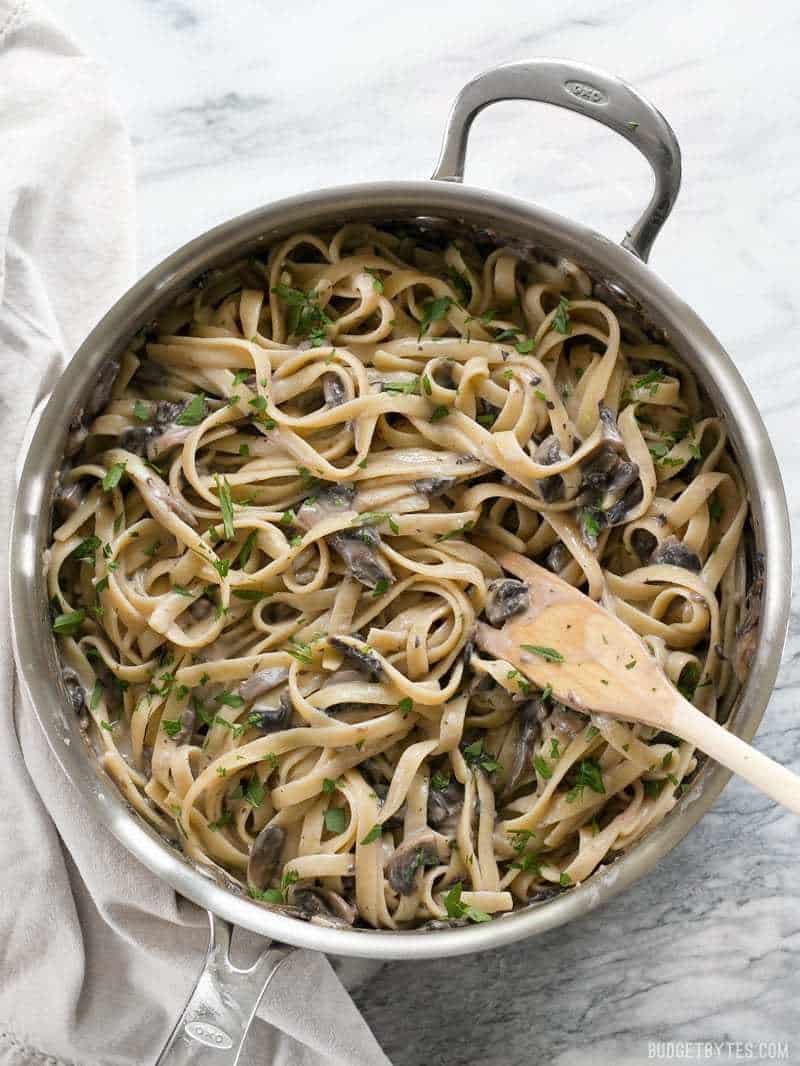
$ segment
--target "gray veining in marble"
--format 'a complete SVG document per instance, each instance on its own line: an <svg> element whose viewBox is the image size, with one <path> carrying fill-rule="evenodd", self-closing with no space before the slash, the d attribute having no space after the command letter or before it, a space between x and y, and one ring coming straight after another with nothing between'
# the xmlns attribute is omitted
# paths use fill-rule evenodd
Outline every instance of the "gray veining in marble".
<svg viewBox="0 0 800 1066"><path fill-rule="evenodd" d="M321 185L390 177L425 177L432 169L449 103L465 80L495 62L551 54L601 65L645 90L674 125L684 152L684 185L676 210L654 251L652 265L699 311L736 359L766 419L784 472L795 528L800 517L800 448L798 442L800 303L796 288L800 218L800 88L796 73L800 38L800 8L790 0L658 4L652 0L544 3L540 0L410 0L402 4L357 0L347 4L204 0L50 0L50 5L89 53L106 63L133 132L138 170L140 262L142 270L200 230L260 203ZM708 816L655 873L604 908L566 929L488 956L385 967L356 991L357 1002L396 1065L509 1066L645 1063L650 1040L790 1041L789 1061L799 1062L800 928L797 822L739 782L733 782ZM468 166L470 182L537 200L620 238L647 197L647 167L630 146L577 117L526 104L503 104L475 123ZM800 613L795 611L778 686L757 741L762 750L800 769Z"/></svg>

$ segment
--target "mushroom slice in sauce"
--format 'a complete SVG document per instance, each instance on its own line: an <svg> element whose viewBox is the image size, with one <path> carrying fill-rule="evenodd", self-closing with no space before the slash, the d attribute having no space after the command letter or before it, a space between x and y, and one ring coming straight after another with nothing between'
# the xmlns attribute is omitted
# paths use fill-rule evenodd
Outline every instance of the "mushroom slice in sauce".
<svg viewBox="0 0 800 1066"><path fill-rule="evenodd" d="M361 526L349 531L338 531L327 538L329 543L340 556L353 577L368 588L374 589L382 582L393 583L395 576L376 550L382 543L379 533L371 526Z"/></svg>
<svg viewBox="0 0 800 1066"><path fill-rule="evenodd" d="M86 693L77 673L70 667L65 667L62 671L62 679L66 692L71 710L81 719L85 718L87 713L86 698Z"/></svg>
<svg viewBox="0 0 800 1066"><path fill-rule="evenodd" d="M559 440L556 436L551 434L542 441L537 447L533 457L534 461L542 465L551 465L569 458L562 452ZM564 485L562 476L557 474L541 479L535 483L535 489L542 500L546 502L553 502L563 497Z"/></svg>
<svg viewBox="0 0 800 1066"><path fill-rule="evenodd" d="M297 908L304 916L313 919L323 919L326 924L353 926L356 916L356 908L338 893L330 889L315 888L303 885L293 885L288 889L287 898L289 905Z"/></svg>
<svg viewBox="0 0 800 1066"><path fill-rule="evenodd" d="M369 647L363 650L348 643L337 637L330 637L327 644L343 655L345 659L363 673L370 675L373 679L378 680L383 674L383 668L379 658Z"/></svg>
<svg viewBox="0 0 800 1066"><path fill-rule="evenodd" d="M525 582L511 578L502 578L489 582L488 587L488 596L485 608L485 613L488 620L493 626L500 626L510 618L527 610L530 604L530 596L528 587Z"/></svg>
<svg viewBox="0 0 800 1066"><path fill-rule="evenodd" d="M278 867L286 836L285 830L277 825L268 825L261 830L255 840L249 855L247 870L247 883L252 890L263 891L267 889Z"/></svg>
<svg viewBox="0 0 800 1066"><path fill-rule="evenodd" d="M464 800L464 788L452 775L445 789L440 790L431 787L428 794L427 819L430 825L438 829L449 823L453 823L462 808Z"/></svg>
<svg viewBox="0 0 800 1066"><path fill-rule="evenodd" d="M340 405L345 401L346 395L345 386L337 374L329 372L322 376L323 397L326 403L329 407L335 407Z"/></svg>
<svg viewBox="0 0 800 1066"><path fill-rule="evenodd" d="M154 517L158 518L158 509L166 508L171 511L184 522L193 527L197 527L197 520L189 508L177 497L171 492L163 480L154 476L147 476L143 494L146 504L152 505L152 510L156 511Z"/></svg>
<svg viewBox="0 0 800 1066"><path fill-rule="evenodd" d="M289 695L285 693L281 696L277 706L263 706L257 703L252 706L248 716L248 724L266 733L279 732L289 727L293 712L293 708Z"/></svg>
<svg viewBox="0 0 800 1066"><path fill-rule="evenodd" d="M254 673L239 685L238 695L247 702L252 701L277 687L288 679L289 673L287 667L269 667Z"/></svg>
<svg viewBox="0 0 800 1066"><path fill-rule="evenodd" d="M296 513L295 524L306 532L321 521L353 509L356 493L355 486L347 484L339 484L326 487L304 501Z"/></svg>
<svg viewBox="0 0 800 1066"><path fill-rule="evenodd" d="M424 867L437 865L448 861L450 852L449 844L444 836L429 829L422 829L405 840L397 847L386 865L387 878L392 889L400 895L409 895L414 892L417 872Z"/></svg>
<svg viewBox="0 0 800 1066"><path fill-rule="evenodd" d="M693 572L700 572L702 565L699 557L688 549L684 544L674 538L669 538L661 543L653 552L650 558L650 563L675 566L683 568Z"/></svg>
<svg viewBox="0 0 800 1066"><path fill-rule="evenodd" d="M541 737L542 725L548 713L544 700L537 696L527 701L520 706L518 714L518 731L513 760L506 783L506 792L511 793L523 782L532 777L532 761L535 747Z"/></svg>

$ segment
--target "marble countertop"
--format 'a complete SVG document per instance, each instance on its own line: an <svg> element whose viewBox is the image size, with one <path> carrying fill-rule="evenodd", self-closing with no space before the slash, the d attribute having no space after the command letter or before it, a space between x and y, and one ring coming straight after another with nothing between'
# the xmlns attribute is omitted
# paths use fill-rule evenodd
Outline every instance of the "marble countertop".
<svg viewBox="0 0 800 1066"><path fill-rule="evenodd" d="M427 177L433 168L448 107L463 82L495 63L539 55L568 57L602 66L641 88L673 123L683 150L684 184L677 206L654 250L652 265L700 313L733 356L763 412L784 473L795 531L800 519L800 449L797 445L800 363L796 353L800 310L795 284L800 220L800 88L793 74L800 38L800 8L788 0L665 5L648 0L563 0L557 6L537 0L425 0L394 5L358 0L345 5L211 0L50 0L50 6L87 52L106 64L134 139L138 180L138 233L142 271L198 232L261 203L320 186L370 179ZM535 1063L642 1063L649 1057L648 1041L790 1041L789 1061L799 1062L800 916L797 872L798 822L735 780L698 827L654 872L612 903L567 928L489 955L385 967L355 991L357 1002L396 1066L418 1064L524 1066ZM648 197L648 166L628 144L577 116L529 104L505 103L482 115L475 124L468 161L469 182L535 200L620 239ZM800 770L800 613L794 612L779 681L758 737L758 747ZM736 1050L722 1049L720 1058L736 1059Z"/></svg>

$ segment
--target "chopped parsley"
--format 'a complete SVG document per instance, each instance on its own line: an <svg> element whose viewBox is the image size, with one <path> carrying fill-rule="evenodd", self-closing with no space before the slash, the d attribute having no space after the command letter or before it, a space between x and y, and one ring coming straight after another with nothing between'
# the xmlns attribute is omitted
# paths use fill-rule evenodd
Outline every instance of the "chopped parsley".
<svg viewBox="0 0 800 1066"><path fill-rule="evenodd" d="M543 779L547 780L552 777L552 769L547 761L543 757L536 755L533 759L533 765L537 772Z"/></svg>
<svg viewBox="0 0 800 1066"><path fill-rule="evenodd" d="M234 539L233 512L233 506L229 484L226 478L220 479L219 475L215 475L215 480L223 518L224 532L224 539L230 540Z"/></svg>
<svg viewBox="0 0 800 1066"><path fill-rule="evenodd" d="M562 295L559 300L559 304L553 319L552 325L555 330L564 335L569 335L571 331L571 324L569 314L569 300Z"/></svg>
<svg viewBox="0 0 800 1066"><path fill-rule="evenodd" d="M243 568L249 560L256 538L256 532L254 529L247 537L237 557L238 565Z"/></svg>
<svg viewBox="0 0 800 1066"><path fill-rule="evenodd" d="M336 782L332 779L326 777L323 781L322 787L324 794L331 794L335 791L336 787Z"/></svg>
<svg viewBox="0 0 800 1066"><path fill-rule="evenodd" d="M482 923L490 920L490 915L483 911L462 902L462 883L457 881L444 897L444 904L448 917L456 919L465 918L473 922Z"/></svg>
<svg viewBox="0 0 800 1066"><path fill-rule="evenodd" d="M587 787L597 793L602 794L606 791L600 766L597 760L589 758L577 763L575 781L566 796L567 802L572 803L581 798Z"/></svg>
<svg viewBox="0 0 800 1066"><path fill-rule="evenodd" d="M205 396L202 392L194 396L177 418L176 423L182 426L197 426L206 416L206 400Z"/></svg>
<svg viewBox="0 0 800 1066"><path fill-rule="evenodd" d="M136 419L143 422L147 422L150 417L150 410L149 406L140 400L136 400L134 404L134 408L133 412Z"/></svg>
<svg viewBox="0 0 800 1066"><path fill-rule="evenodd" d="M530 694L530 684L524 676L516 669L513 669L507 673L507 679L515 682L524 696Z"/></svg>
<svg viewBox="0 0 800 1066"><path fill-rule="evenodd" d="M125 470L126 466L126 462L119 462L113 464L106 473L101 482L102 489L105 491L110 491L118 485Z"/></svg>
<svg viewBox="0 0 800 1066"><path fill-rule="evenodd" d="M180 720L176 719L171 720L167 719L163 719L161 723L163 730L169 737L174 738L181 731L182 727Z"/></svg>
<svg viewBox="0 0 800 1066"><path fill-rule="evenodd" d="M561 663L565 661L564 657L560 652L550 647L524 644L519 647L525 651L532 653L550 662Z"/></svg>
<svg viewBox="0 0 800 1066"><path fill-rule="evenodd" d="M430 780L430 787L436 791L444 791L449 785L451 778L450 773L445 774L438 771L432 774Z"/></svg>
<svg viewBox="0 0 800 1066"><path fill-rule="evenodd" d="M324 818L325 827L327 831L335 834L342 833L345 828L345 812L344 808L339 807L337 808L330 808L325 811Z"/></svg>
<svg viewBox="0 0 800 1066"><path fill-rule="evenodd" d="M432 413L430 417L431 422L438 422L449 416L449 409L443 405L437 405Z"/></svg>
<svg viewBox="0 0 800 1066"><path fill-rule="evenodd" d="M397 523L389 512L366 512L359 515L351 521L351 526L374 525L379 525L386 521L391 532L395 535L399 535L399 527Z"/></svg>
<svg viewBox="0 0 800 1066"><path fill-rule="evenodd" d="M420 340L429 329L431 325L445 317L454 301L448 296L441 296L428 301L423 306L423 316L420 322L418 336Z"/></svg>
<svg viewBox="0 0 800 1066"><path fill-rule="evenodd" d="M243 797L248 804L255 808L259 807L263 801L265 796L265 789L257 776L251 777L245 790Z"/></svg>
<svg viewBox="0 0 800 1066"><path fill-rule="evenodd" d="M463 755L468 766L472 769L480 769L487 773L493 773L502 766L493 753L485 751L483 747L483 740L481 738L463 749Z"/></svg>
<svg viewBox="0 0 800 1066"><path fill-rule="evenodd" d="M74 611L57 615L53 622L53 631L62 636L72 636L78 630L85 619L86 613L85 608L80 608Z"/></svg>
<svg viewBox="0 0 800 1066"><path fill-rule="evenodd" d="M365 267L364 271L371 276L373 290L379 294L384 294L384 282L383 280L376 270Z"/></svg>
<svg viewBox="0 0 800 1066"><path fill-rule="evenodd" d="M382 384L382 391L388 393L415 395L419 395L420 378L416 376L404 381L387 381Z"/></svg>
<svg viewBox="0 0 800 1066"><path fill-rule="evenodd" d="M319 347L326 343L327 337L325 327L332 324L332 320L319 305L317 293L312 289L307 292L281 284L271 290L288 305L287 326L290 334L300 337L306 337L311 341L312 347Z"/></svg>
<svg viewBox="0 0 800 1066"><path fill-rule="evenodd" d="M378 840L381 835L382 829L381 825L375 824L363 838L360 842L363 845L368 845Z"/></svg>
<svg viewBox="0 0 800 1066"><path fill-rule="evenodd" d="M409 697L404 697L399 701L398 705L398 709L405 715L411 712L413 705L413 700Z"/></svg>
<svg viewBox="0 0 800 1066"><path fill-rule="evenodd" d="M97 549L102 545L99 537L92 535L82 540L71 554L74 559L78 560L94 562Z"/></svg>

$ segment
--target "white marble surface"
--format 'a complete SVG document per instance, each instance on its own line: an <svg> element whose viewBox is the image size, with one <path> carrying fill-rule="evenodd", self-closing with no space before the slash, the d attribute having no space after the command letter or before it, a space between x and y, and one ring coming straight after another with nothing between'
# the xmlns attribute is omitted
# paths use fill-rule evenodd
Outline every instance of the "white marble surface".
<svg viewBox="0 0 800 1066"><path fill-rule="evenodd" d="M800 518L800 449L797 445L800 308L795 282L800 221L800 84L795 74L800 43L800 10L792 0L655 3L649 0L544 3L540 0L459 0L288 4L255 0L52 0L50 5L87 51L108 65L136 145L142 271L200 230L261 203L318 186L377 178L426 177L433 167L448 106L461 84L493 63L541 54L588 61L623 76L649 94L674 125L683 149L684 185L676 210L654 252L651 263L703 316L737 361L766 419L784 472L795 529ZM652 874L616 901L567 929L489 956L387 967L356 994L359 1003L396 1065L444 1064L623 1063L647 1061L649 1040L772 1040L793 1042L789 1061L800 1062L800 891L798 887L798 822L735 781L700 825ZM620 238L647 196L647 167L628 145L579 118L532 105L504 104L477 121L467 168L470 182L537 200ZM800 769L800 614L795 612L778 685L757 740L762 749Z"/></svg>

